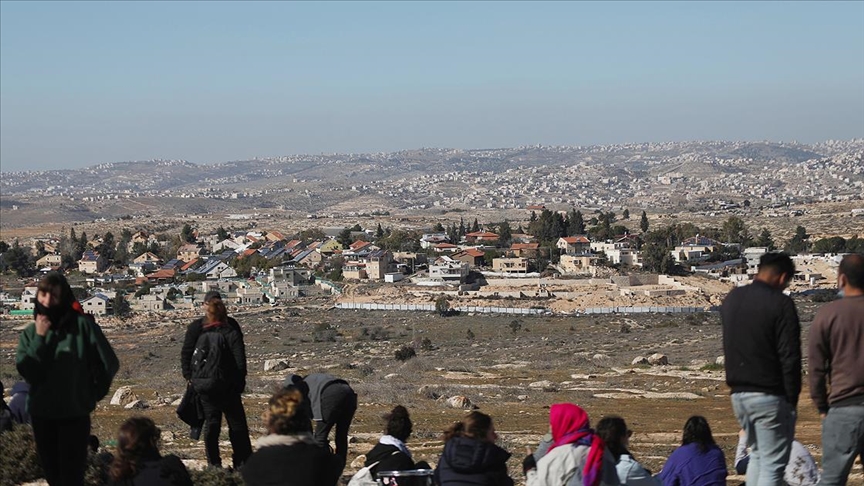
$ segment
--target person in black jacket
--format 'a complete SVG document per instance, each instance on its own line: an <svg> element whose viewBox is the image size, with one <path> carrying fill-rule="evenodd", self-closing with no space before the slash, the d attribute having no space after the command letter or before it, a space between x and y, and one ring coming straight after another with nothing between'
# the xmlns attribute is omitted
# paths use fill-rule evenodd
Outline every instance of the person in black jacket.
<svg viewBox="0 0 864 486"><path fill-rule="evenodd" d="M513 480L509 477L506 462L512 455L494 443L497 439L491 417L480 412L474 411L448 429L444 434L445 446L435 471L436 484L443 486L471 485L486 486L513 486Z"/></svg>
<svg viewBox="0 0 864 486"><path fill-rule="evenodd" d="M308 413L308 407L303 406L304 394L296 387L292 385L284 388L270 398L265 418L268 434L257 441L257 451L252 455L240 471L246 486L331 486L336 484L341 473L341 459L316 443L311 437L311 418Z"/></svg>
<svg viewBox="0 0 864 486"><path fill-rule="evenodd" d="M731 389L731 399L733 410L740 425L746 432L752 453L746 483L771 486L784 484L783 477L788 460L796 422L796 410L802 382L802 365L800 325L794 301L782 292L787 287L795 272L795 265L786 253L767 253L761 257L757 275L751 284L733 289L724 300L721 309L726 380Z"/></svg>
<svg viewBox="0 0 864 486"><path fill-rule="evenodd" d="M384 417L386 421L386 433L366 456L366 460L364 466L369 467L373 464L378 464L370 469L373 474L379 471L401 471L419 469L431 469L425 461L415 463L410 452L406 447L405 443L411 434L413 425L408 412L404 406L398 405Z"/></svg>
<svg viewBox="0 0 864 486"><path fill-rule="evenodd" d="M192 486L192 480L185 466L177 456L173 455L162 456L159 452L158 447L160 431L149 417L134 417L125 421L120 427L117 440L117 455L112 461L109 472L109 486Z"/></svg>
<svg viewBox="0 0 864 486"><path fill-rule="evenodd" d="M240 467L252 453L247 422L241 396L245 388L247 373L245 347L241 330L238 323L227 315L227 311L219 293L215 291L211 291L206 294L204 302L205 317L194 321L188 326L181 353L181 366L183 375L188 381L192 379L192 357L199 339L204 333L217 332L222 334L230 349L230 357L223 354L220 364L225 382L220 390L208 393L199 393L205 420L205 451L209 464L221 467L221 458L218 444L222 414L224 414L229 428L229 438L233 449L232 460L235 469Z"/></svg>

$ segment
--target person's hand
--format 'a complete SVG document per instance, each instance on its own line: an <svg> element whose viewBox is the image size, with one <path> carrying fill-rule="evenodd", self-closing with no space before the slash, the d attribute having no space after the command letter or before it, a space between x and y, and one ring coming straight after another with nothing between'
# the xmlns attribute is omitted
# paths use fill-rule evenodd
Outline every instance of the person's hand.
<svg viewBox="0 0 864 486"><path fill-rule="evenodd" d="M40 314L38 314L35 319L35 327L37 335L44 337L47 333L51 326L51 322L47 316Z"/></svg>
<svg viewBox="0 0 864 486"><path fill-rule="evenodd" d="M827 416L827 413L820 413L820 419L824 420Z"/></svg>
<svg viewBox="0 0 864 486"><path fill-rule="evenodd" d="M527 472L537 467L536 461L533 455L529 453L523 461L523 474L527 474Z"/></svg>
<svg viewBox="0 0 864 486"><path fill-rule="evenodd" d="M746 433L744 429L740 429L738 435L740 440L740 438L742 438L746 437Z"/></svg>

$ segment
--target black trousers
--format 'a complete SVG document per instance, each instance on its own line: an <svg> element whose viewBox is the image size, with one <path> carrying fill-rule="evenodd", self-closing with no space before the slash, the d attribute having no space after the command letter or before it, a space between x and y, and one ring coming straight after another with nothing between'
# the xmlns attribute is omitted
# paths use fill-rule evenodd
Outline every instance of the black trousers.
<svg viewBox="0 0 864 486"><path fill-rule="evenodd" d="M51 419L31 416L32 424L37 451L46 479L51 486L83 486L87 463L88 443L91 426L90 415L65 419Z"/></svg>
<svg viewBox="0 0 864 486"><path fill-rule="evenodd" d="M341 457L345 461L347 457L348 445L348 431L354 415L357 409L357 395L346 383L333 383L322 390L320 400L321 400L322 420L316 422L314 437L315 442L325 447L329 446L328 436L331 430L335 425L335 443L336 447L335 454Z"/></svg>
<svg viewBox="0 0 864 486"><path fill-rule="evenodd" d="M205 417L204 429L205 452L209 464L221 467L221 459L219 447L219 439L222 415L224 414L229 430L229 437L232 447L232 457L233 467L236 469L243 465L252 453L252 449L246 417L240 394L231 393L223 396L201 395L201 402Z"/></svg>

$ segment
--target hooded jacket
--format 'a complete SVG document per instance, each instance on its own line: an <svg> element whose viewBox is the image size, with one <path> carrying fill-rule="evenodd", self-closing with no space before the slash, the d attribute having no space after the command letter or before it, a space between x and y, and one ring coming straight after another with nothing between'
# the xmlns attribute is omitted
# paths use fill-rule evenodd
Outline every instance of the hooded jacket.
<svg viewBox="0 0 864 486"><path fill-rule="evenodd" d="M442 486L472 486L476 485L491 486L513 486L513 480L509 477L506 463L511 454L493 443L462 436L456 436L446 442L435 472L436 483Z"/></svg>
<svg viewBox="0 0 864 486"><path fill-rule="evenodd" d="M373 469L373 472L384 471L398 471L411 470L415 469L415 464L412 458L399 450L396 446L387 444L378 443L373 448L366 456L366 460L364 464L367 467L374 463L379 462Z"/></svg>
<svg viewBox="0 0 864 486"><path fill-rule="evenodd" d="M192 486L193 484L189 473L182 461L175 455L162 456L157 453L143 458L137 464L137 472L134 477L118 481L110 480L107 486Z"/></svg>
<svg viewBox="0 0 864 486"><path fill-rule="evenodd" d="M260 438L256 443L258 450L250 456L240 471L246 486L330 486L336 484L342 471L340 458L314 443L309 435L284 435L272 434Z"/></svg>
<svg viewBox="0 0 864 486"><path fill-rule="evenodd" d="M36 334L35 323L31 324L20 333L16 357L16 363L19 373L31 386L27 403L27 411L33 416L50 419L69 418L87 416L95 409L96 403L104 397L119 366L118 358L99 327L91 316L69 310L56 325L51 326L44 337Z"/></svg>
<svg viewBox="0 0 864 486"><path fill-rule="evenodd" d="M203 332L222 332L227 341L234 361L226 364L226 371L230 381L231 392L241 393L245 390L247 373L246 352L242 333L238 322L229 316L226 324L221 324L205 329L202 318L197 319L188 326L181 351L181 369L183 376L188 381L191 377L192 371L191 366L192 358L198 339Z"/></svg>

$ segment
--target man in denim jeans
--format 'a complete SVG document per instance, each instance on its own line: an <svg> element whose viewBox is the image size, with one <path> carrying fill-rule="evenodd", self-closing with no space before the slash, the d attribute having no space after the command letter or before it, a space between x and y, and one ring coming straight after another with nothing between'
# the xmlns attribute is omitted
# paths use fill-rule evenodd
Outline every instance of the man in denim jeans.
<svg viewBox="0 0 864 486"><path fill-rule="evenodd" d="M731 401L736 418L747 435L747 444L751 449L750 463L747 470L746 483L751 486L784 485L784 471L788 460L795 427L797 402L801 389L801 350L800 325L794 302L782 292L787 286L795 272L795 266L786 253L767 253L761 257L756 277L750 285L733 289L726 297L721 308L726 376L726 380L732 391Z"/></svg>
<svg viewBox="0 0 864 486"><path fill-rule="evenodd" d="M811 327L808 348L809 383L811 396L822 418L823 475L819 485L842 485L846 483L856 456L864 453L864 257L860 254L851 254L844 257L838 269L838 284L843 298L819 308Z"/></svg>

